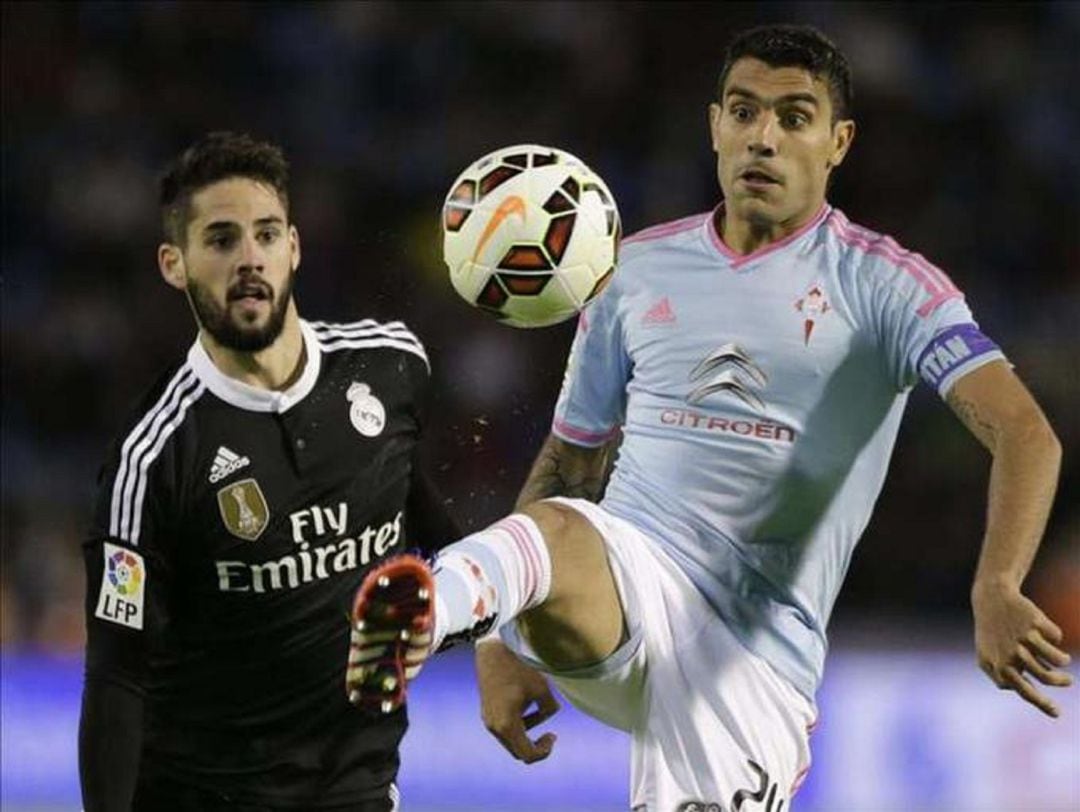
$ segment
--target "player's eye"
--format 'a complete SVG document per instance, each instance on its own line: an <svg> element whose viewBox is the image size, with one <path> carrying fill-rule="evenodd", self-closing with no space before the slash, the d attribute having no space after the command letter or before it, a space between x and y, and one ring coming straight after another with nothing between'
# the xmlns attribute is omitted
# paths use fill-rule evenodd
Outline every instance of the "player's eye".
<svg viewBox="0 0 1080 812"><path fill-rule="evenodd" d="M752 110L746 105L742 104L732 105L729 111L731 116L737 121L744 123L749 121L753 118Z"/></svg>
<svg viewBox="0 0 1080 812"><path fill-rule="evenodd" d="M259 241L265 244L273 243L280 235L280 232L276 229L270 229L265 229L259 232L258 237Z"/></svg>
<svg viewBox="0 0 1080 812"><path fill-rule="evenodd" d="M232 235L221 233L210 236L207 240L206 244L216 249L221 250L227 249L232 245L233 241Z"/></svg>
<svg viewBox="0 0 1080 812"><path fill-rule="evenodd" d="M790 111L783 116L783 122L786 127L790 129L798 129L805 126L809 123L810 119L808 115L800 111Z"/></svg>

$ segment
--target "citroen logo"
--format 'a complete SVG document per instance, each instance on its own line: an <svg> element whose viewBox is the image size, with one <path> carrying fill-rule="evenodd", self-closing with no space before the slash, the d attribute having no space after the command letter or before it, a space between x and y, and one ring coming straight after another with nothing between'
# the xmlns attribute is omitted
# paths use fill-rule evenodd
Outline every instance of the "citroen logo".
<svg viewBox="0 0 1080 812"><path fill-rule="evenodd" d="M765 387L767 383L767 376L750 358L742 348L732 342L720 347L700 362L689 375L690 382L702 381L687 397L687 403L692 406L698 404L712 394L719 392L730 392L756 411L763 412L766 404L752 389Z"/></svg>

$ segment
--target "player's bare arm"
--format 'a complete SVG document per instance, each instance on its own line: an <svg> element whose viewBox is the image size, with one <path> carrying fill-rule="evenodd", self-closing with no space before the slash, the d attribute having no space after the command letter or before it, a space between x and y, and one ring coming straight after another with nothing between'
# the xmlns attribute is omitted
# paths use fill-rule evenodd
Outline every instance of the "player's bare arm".
<svg viewBox="0 0 1080 812"><path fill-rule="evenodd" d="M515 509L520 509L538 500L554 496L562 496L584 498L594 502L599 500L606 480L613 443L596 447L583 447L566 442L553 435L549 435L541 448L515 504Z"/></svg>
<svg viewBox="0 0 1080 812"><path fill-rule="evenodd" d="M1066 687L1072 683L1070 675L1060 669L1069 663L1069 656L1060 647L1063 632L1020 590L1041 540L1054 497L1061 458L1061 446L1041 409L1005 361L994 361L961 378L947 395L947 402L963 423L992 454L986 533L972 589L977 654L980 667L1000 689L1014 690L1024 699L1051 717L1059 716L1058 707L1033 684L1029 676L1046 686Z"/></svg>
<svg viewBox="0 0 1080 812"><path fill-rule="evenodd" d="M528 764L547 758L551 753L557 737L555 733L549 731L533 741L526 732L559 712L560 704L552 693L547 680L540 672L525 665L502 643L492 638L479 642L476 647L475 663L481 699L481 714L485 727L515 758ZM528 709L535 704L535 710Z"/></svg>

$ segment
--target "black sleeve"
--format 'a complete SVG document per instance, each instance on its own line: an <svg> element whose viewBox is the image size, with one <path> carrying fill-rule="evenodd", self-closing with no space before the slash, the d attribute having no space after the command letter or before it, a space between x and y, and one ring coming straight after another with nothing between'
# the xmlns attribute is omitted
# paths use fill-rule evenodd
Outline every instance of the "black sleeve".
<svg viewBox="0 0 1080 812"><path fill-rule="evenodd" d="M143 738L143 698L147 672L146 579L145 559L115 538L93 540L83 547L87 577L86 604L87 649L79 735L79 766L84 808L88 812L129 812L134 793ZM118 556L132 555L126 580L139 579L142 630L118 624L122 622L135 623L124 615L137 614L127 607L134 605L121 594L114 583L117 568L123 561L109 565Z"/></svg>
<svg viewBox="0 0 1080 812"><path fill-rule="evenodd" d="M91 532L82 549L87 579L85 610L87 637L84 684L79 735L79 764L84 807L89 812L129 812L135 789L142 747L144 695L148 683L150 652L166 626L170 572L164 507L174 489L168 450L147 467L140 467L120 441L116 444L98 478L98 496Z"/></svg>
<svg viewBox="0 0 1080 812"><path fill-rule="evenodd" d="M406 531L409 544L420 548L424 555L431 555L446 546L460 539L461 531L457 522L450 512L445 500L421 465L418 459L414 458L410 478L410 485L406 508Z"/></svg>
<svg viewBox="0 0 1080 812"><path fill-rule="evenodd" d="M129 812L136 785L143 730L143 695L123 685L88 674L85 681L79 731L79 770L85 812Z"/></svg>

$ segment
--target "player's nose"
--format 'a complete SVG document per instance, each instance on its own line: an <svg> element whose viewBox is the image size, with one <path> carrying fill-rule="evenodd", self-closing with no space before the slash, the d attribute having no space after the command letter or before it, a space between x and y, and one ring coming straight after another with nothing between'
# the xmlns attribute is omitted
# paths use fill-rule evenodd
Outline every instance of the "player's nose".
<svg viewBox="0 0 1080 812"><path fill-rule="evenodd" d="M262 272L264 268L264 252L262 247L253 235L245 235L240 241L238 259L238 272Z"/></svg>
<svg viewBox="0 0 1080 812"><path fill-rule="evenodd" d="M778 147L780 129L778 117L770 111L759 116L756 128L752 133L748 146L750 152L756 155L768 157L775 155Z"/></svg>

